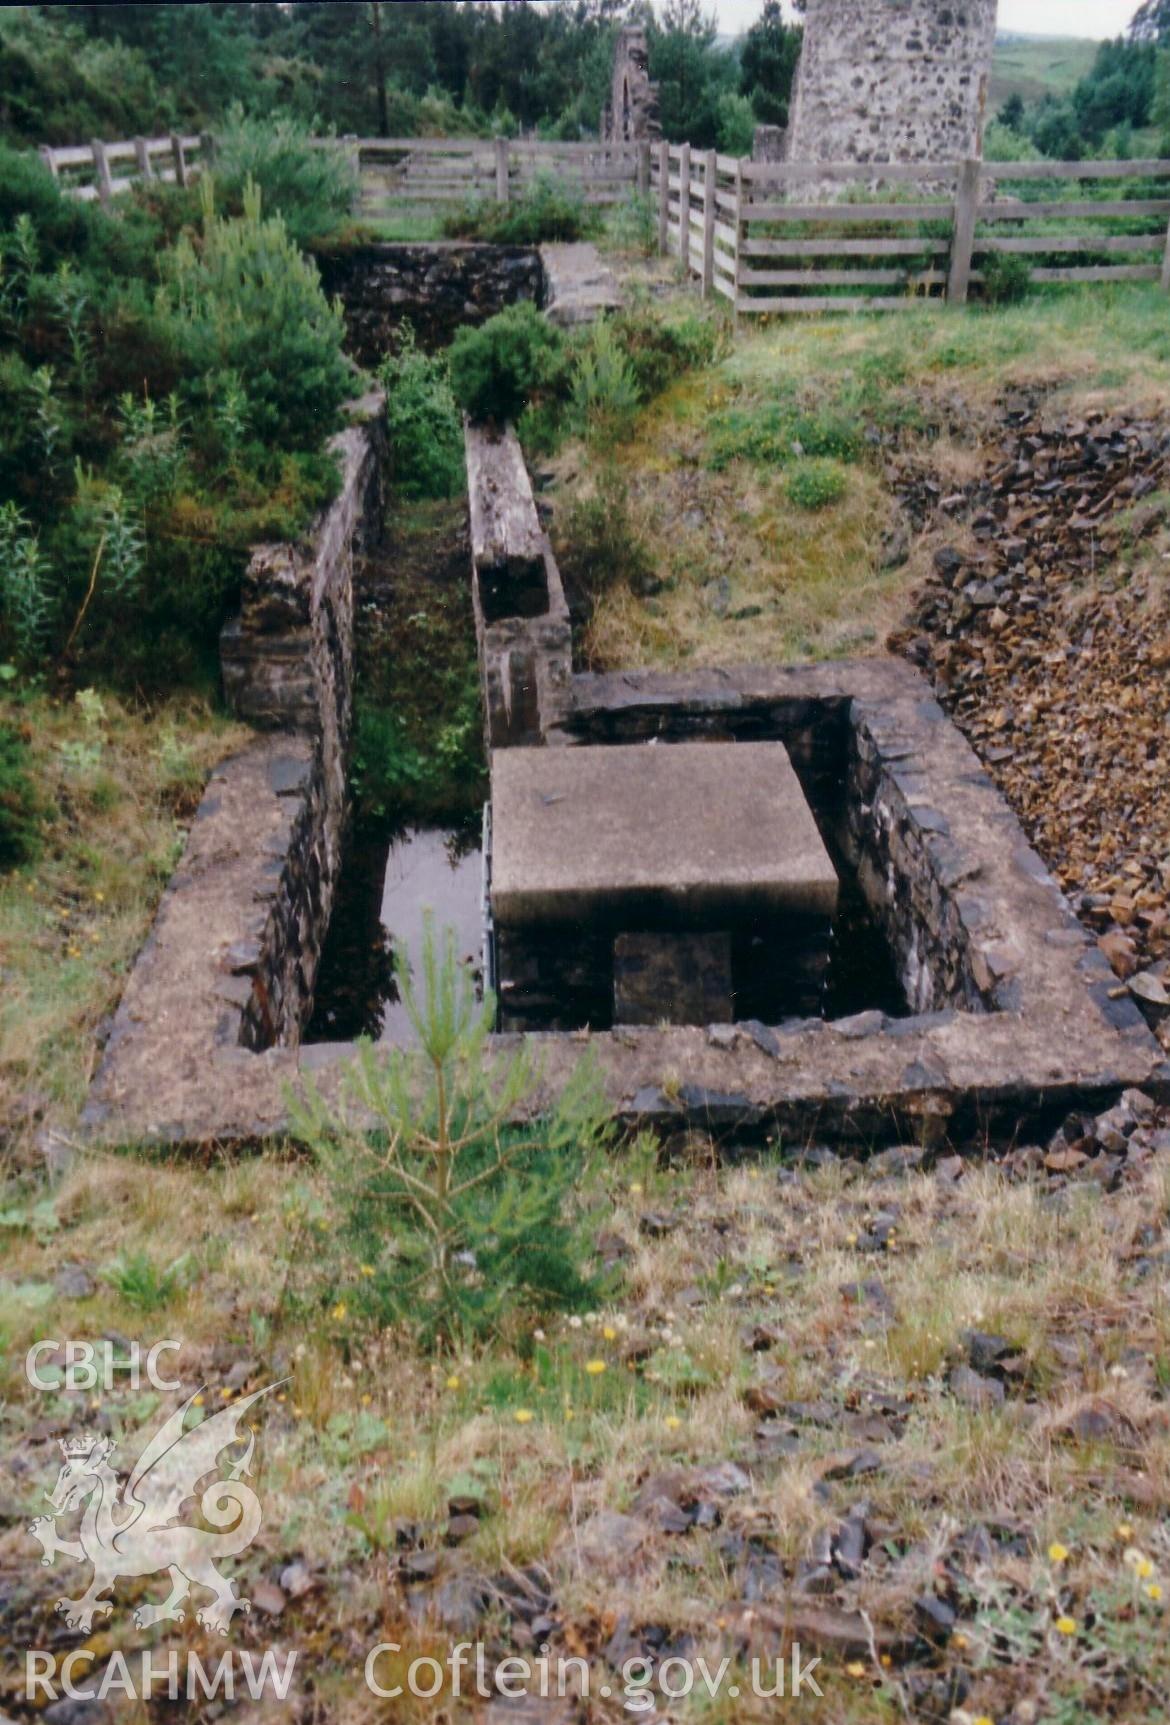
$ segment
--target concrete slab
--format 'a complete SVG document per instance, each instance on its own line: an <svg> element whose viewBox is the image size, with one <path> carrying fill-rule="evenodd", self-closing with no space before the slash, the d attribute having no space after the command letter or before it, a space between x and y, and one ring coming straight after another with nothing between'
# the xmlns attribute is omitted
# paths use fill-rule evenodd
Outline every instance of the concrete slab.
<svg viewBox="0 0 1170 1725"><path fill-rule="evenodd" d="M518 926L602 917L637 929L643 917L680 916L685 919L788 913L830 916L836 907L837 878L786 750L779 742L756 743L690 743L496 751L491 762L493 823L492 908L498 924Z"/></svg>
<svg viewBox="0 0 1170 1725"><path fill-rule="evenodd" d="M540 246L540 256L545 278L545 307L549 320L563 328L590 322L603 313L618 309L622 302L618 284L611 270L602 261L595 245L587 242L551 243Z"/></svg>

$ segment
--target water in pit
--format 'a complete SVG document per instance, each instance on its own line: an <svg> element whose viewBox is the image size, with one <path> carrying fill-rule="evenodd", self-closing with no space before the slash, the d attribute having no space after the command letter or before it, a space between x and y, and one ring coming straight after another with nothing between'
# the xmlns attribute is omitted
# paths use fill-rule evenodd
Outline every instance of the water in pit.
<svg viewBox="0 0 1170 1725"><path fill-rule="evenodd" d="M452 830L425 828L406 831L388 843L386 832L357 834L352 847L319 972L313 1015L305 1036L305 1041L351 1041L362 1035L381 1043L408 1047L416 1039L394 975L394 953L403 951L417 976L420 964L424 912L431 909L439 938L447 927L455 929L457 958L473 967L478 981L482 962L482 852L477 842Z"/></svg>
<svg viewBox="0 0 1170 1725"><path fill-rule="evenodd" d="M362 1035L381 1043L408 1047L415 1039L394 978L394 950L402 947L417 973L425 908L433 910L437 931L454 927L458 957L472 964L478 979L482 961L482 852L470 826L462 832L431 828L409 830L391 840L384 828L356 832L321 965L312 1020L305 1041L351 1041ZM874 1007L896 1018L908 1012L889 950L851 874L838 863L842 890L832 935L822 1014L830 1022ZM593 1028L608 1029L608 1021L599 1020Z"/></svg>

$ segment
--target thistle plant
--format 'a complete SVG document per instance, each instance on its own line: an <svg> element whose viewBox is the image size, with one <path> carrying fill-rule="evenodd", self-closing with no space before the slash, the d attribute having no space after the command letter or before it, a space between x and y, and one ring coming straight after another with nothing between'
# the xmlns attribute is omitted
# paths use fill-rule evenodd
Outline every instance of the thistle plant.
<svg viewBox="0 0 1170 1725"><path fill-rule="evenodd" d="M578 1196L583 1165L601 1151L611 1132L593 1066L580 1062L557 1099L538 1108L539 1077L525 1048L496 1061L486 1047L496 1013L493 999L477 1000L471 970L457 963L454 931L446 930L440 951L428 917L421 949L421 992L400 955L395 964L402 998L419 1045L414 1049L382 1049L364 1041L344 1074L337 1106L329 1105L311 1079L291 1102L294 1130L327 1172L344 1240L363 1271L344 1291L346 1307L384 1321L406 1321L425 1339L447 1345L500 1330L523 1308L547 1309L593 1303L600 1291L582 1268L589 1254L588 1227Z"/></svg>

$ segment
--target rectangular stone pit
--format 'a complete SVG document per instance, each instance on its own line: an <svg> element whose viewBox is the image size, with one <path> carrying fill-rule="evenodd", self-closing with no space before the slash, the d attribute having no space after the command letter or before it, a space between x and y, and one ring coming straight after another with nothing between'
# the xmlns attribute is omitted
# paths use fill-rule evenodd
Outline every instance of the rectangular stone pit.
<svg viewBox="0 0 1170 1725"><path fill-rule="evenodd" d="M770 1003L778 1015L818 1011L838 879L786 751L780 742L503 750L492 756L491 910L496 932L496 965L502 1028L576 1028L622 1022L705 1022L699 1011L726 1001L723 1017L733 1018L741 977L761 970L750 957L760 947L767 953Z"/></svg>

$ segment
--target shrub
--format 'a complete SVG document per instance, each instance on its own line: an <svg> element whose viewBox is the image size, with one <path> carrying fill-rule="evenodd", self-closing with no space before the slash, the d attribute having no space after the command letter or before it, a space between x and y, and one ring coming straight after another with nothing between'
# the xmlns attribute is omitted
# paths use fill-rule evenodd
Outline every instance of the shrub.
<svg viewBox="0 0 1170 1725"><path fill-rule="evenodd" d="M18 729L0 719L0 872L36 859L40 844L40 828L44 812L31 775L29 750Z"/></svg>
<svg viewBox="0 0 1170 1725"><path fill-rule="evenodd" d="M667 318L645 306L624 308L609 320L614 338L626 354L642 398L649 401L665 390L675 379L691 369L711 364L719 354L722 338L719 328L712 320L693 313Z"/></svg>
<svg viewBox="0 0 1170 1725"><path fill-rule="evenodd" d="M983 284L983 297L988 304L999 305L1019 303L1029 296L1032 285L1031 270L1025 258L1019 255L992 253L986 255L982 262Z"/></svg>
<svg viewBox="0 0 1170 1725"><path fill-rule="evenodd" d="M653 575L653 558L632 520L628 485L618 468L611 462L600 469L593 494L574 499L557 531L557 550L563 576L570 587L592 600L611 586L623 582L636 592L644 588Z"/></svg>
<svg viewBox="0 0 1170 1725"><path fill-rule="evenodd" d="M282 217L290 238L304 248L333 238L348 222L358 194L358 177L342 147L332 141L313 144L309 130L290 117L267 119L246 116L238 105L233 107L217 136L215 178L220 198L228 214L243 213L245 191L249 183L259 187L267 213Z"/></svg>
<svg viewBox="0 0 1170 1725"><path fill-rule="evenodd" d="M810 511L821 510L841 500L847 489L847 475L838 462L830 459L803 459L793 466L785 481L785 493L790 503L799 508Z"/></svg>
<svg viewBox="0 0 1170 1725"><path fill-rule="evenodd" d="M425 354L417 348L411 330L406 325L397 354L387 356L380 369L380 379L386 393L386 414L392 450L394 484L400 494L409 499L454 497L464 489L465 479L462 427L446 360L443 356Z"/></svg>
<svg viewBox="0 0 1170 1725"><path fill-rule="evenodd" d="M552 1109L519 1125L513 1122L536 1093L539 1077L523 1047L505 1063L488 1059L485 1046L495 1020L495 1000L476 1002L471 969L457 964L454 931L447 930L439 953L429 918L424 927L421 994L401 958L396 965L399 984L419 1048L380 1050L365 1042L343 1076L339 1107L329 1107L311 1082L291 1101L294 1129L326 1169L339 1208L348 1261L366 1268L343 1289L346 1305L379 1323L408 1323L424 1341L450 1347L508 1329L519 1315L595 1303L600 1290L583 1269L589 1254L587 1223L577 1194L585 1163L599 1152L608 1136L604 1104L590 1065L579 1065Z"/></svg>
<svg viewBox="0 0 1170 1725"><path fill-rule="evenodd" d="M314 449L338 422L338 410L354 388L343 350L344 325L340 309L326 301L315 265L297 250L280 216L261 217L261 192L253 185L245 190L243 216L225 219L215 216L211 179L205 181L203 232L198 247L185 235L162 261L165 280L159 295L159 310L170 324L183 359L188 390L205 400L217 398L229 373L245 391L252 432L290 449Z"/></svg>
<svg viewBox="0 0 1170 1725"><path fill-rule="evenodd" d="M587 206L580 191L552 175L540 174L522 194L502 204L494 200L479 200L466 204L444 221L444 231L452 237L482 240L497 244L536 245L548 242L575 241L590 237L601 229L597 212Z"/></svg>
<svg viewBox="0 0 1170 1725"><path fill-rule="evenodd" d="M350 777L356 807L363 817L400 824L406 821L435 822L460 819L483 795L483 768L479 739L482 722L477 678L468 677L461 688L440 686L448 679L436 679L435 700L439 710L425 728L397 706L380 705L359 695L355 708Z"/></svg>
<svg viewBox="0 0 1170 1725"><path fill-rule="evenodd" d="M598 441L615 441L629 435L640 400L640 393L634 369L626 353L619 343L609 321L603 320L594 325L586 342L578 351L571 371L570 398L572 416L577 430Z"/></svg>
<svg viewBox="0 0 1170 1725"><path fill-rule="evenodd" d="M605 238L608 246L620 254L643 257L649 257L657 251L658 217L656 204L648 195L632 192L611 208L605 222Z"/></svg>
<svg viewBox="0 0 1170 1725"><path fill-rule="evenodd" d="M507 308L478 328L462 328L449 348L450 379L456 399L473 420L505 421L516 418L535 395L555 385L563 363L563 344L559 333L532 304L525 302Z"/></svg>

